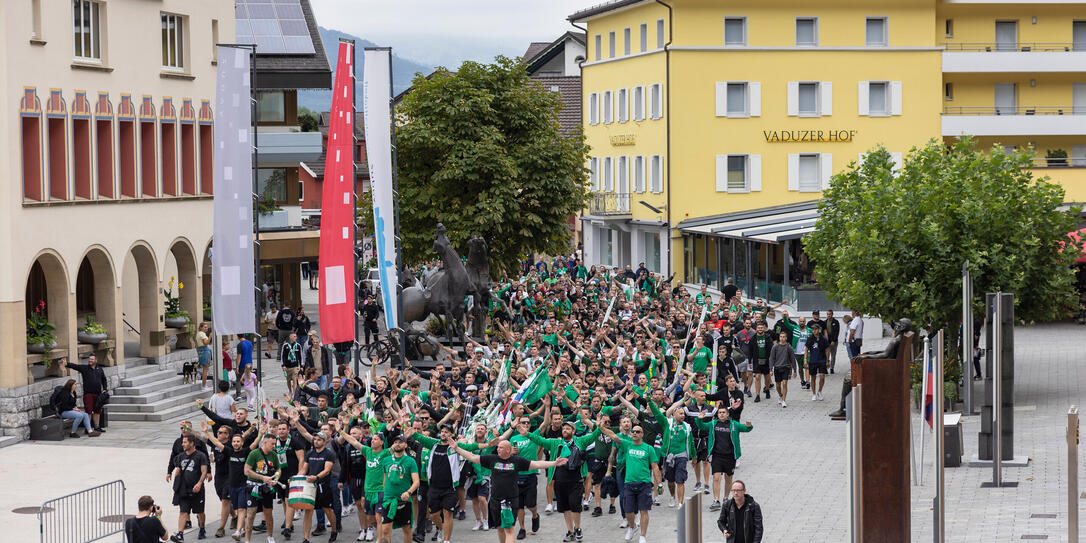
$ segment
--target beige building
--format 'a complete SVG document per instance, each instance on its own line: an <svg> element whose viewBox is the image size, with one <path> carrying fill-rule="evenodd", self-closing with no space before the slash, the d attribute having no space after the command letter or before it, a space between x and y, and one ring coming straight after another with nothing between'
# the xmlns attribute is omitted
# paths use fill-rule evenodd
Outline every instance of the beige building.
<svg viewBox="0 0 1086 543"><path fill-rule="evenodd" d="M211 277L208 253L212 235L212 113L216 84L215 43L234 41L234 2L215 0L12 0L0 4L0 150L0 255L0 392L3 434L18 435L35 407L25 400L58 383L48 378L58 373L57 364L47 365L44 359L75 358L93 350L108 365L124 364L124 342L142 357L164 356L171 337L184 331L165 326L163 293L173 277L185 284L179 293L182 307L197 321L202 320L205 279ZM26 338L27 316L44 302L44 315L56 328L56 346L44 354L29 352ZM78 331L89 315L106 327L108 339L96 346L78 341Z"/></svg>

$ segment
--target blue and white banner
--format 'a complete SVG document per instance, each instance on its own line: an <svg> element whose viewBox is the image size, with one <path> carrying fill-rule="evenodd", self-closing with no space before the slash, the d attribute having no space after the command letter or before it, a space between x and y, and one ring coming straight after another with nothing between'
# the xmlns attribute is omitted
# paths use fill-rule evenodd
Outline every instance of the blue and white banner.
<svg viewBox="0 0 1086 543"><path fill-rule="evenodd" d="M256 332L253 231L253 195L250 133L251 125L250 81L250 49L219 46L216 103L214 115L214 240L211 252L212 268L211 296L214 330L221 335Z"/></svg>
<svg viewBox="0 0 1086 543"><path fill-rule="evenodd" d="M375 225L376 258L380 277L382 301L387 329L398 327L397 287L398 277L395 237L395 213L393 199L393 170L391 141L390 82L391 51L387 49L366 49L364 53L364 119L371 192Z"/></svg>

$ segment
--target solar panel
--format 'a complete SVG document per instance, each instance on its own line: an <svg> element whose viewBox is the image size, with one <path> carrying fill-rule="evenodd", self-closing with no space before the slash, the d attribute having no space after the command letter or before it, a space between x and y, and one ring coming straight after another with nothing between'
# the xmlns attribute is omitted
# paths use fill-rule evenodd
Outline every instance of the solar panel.
<svg viewBox="0 0 1086 543"><path fill-rule="evenodd" d="M315 52L307 24L299 0L236 0L236 39L238 43L257 43L257 54L311 54Z"/></svg>

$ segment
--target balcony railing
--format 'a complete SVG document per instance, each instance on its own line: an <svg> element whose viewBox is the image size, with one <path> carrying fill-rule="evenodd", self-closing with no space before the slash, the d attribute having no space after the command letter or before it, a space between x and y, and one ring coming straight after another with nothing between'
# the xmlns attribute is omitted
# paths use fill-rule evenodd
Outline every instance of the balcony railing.
<svg viewBox="0 0 1086 543"><path fill-rule="evenodd" d="M1038 168L1086 168L1086 157L1035 157L1032 161L1033 167Z"/></svg>
<svg viewBox="0 0 1086 543"><path fill-rule="evenodd" d="M630 212L630 193L594 193L589 200L589 213L595 215L603 215L626 214Z"/></svg>
<svg viewBox="0 0 1086 543"><path fill-rule="evenodd" d="M943 115L1081 115L1086 114L1086 106L944 106Z"/></svg>
<svg viewBox="0 0 1086 543"><path fill-rule="evenodd" d="M946 42L942 44L946 51L983 52L1055 52L1086 51L1086 43L1024 42Z"/></svg>

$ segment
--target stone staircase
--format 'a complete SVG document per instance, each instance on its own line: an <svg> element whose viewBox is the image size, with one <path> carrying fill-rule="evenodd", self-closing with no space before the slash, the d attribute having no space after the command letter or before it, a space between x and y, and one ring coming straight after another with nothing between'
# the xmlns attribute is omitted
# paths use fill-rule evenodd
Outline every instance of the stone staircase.
<svg viewBox="0 0 1086 543"><path fill-rule="evenodd" d="M141 358L128 358L126 362L127 370L125 375L120 381L120 386L115 388L108 410L109 423L130 421L141 422L158 422L184 418L188 415L200 412L194 401L200 398L206 398L211 393L201 391L199 381L189 384L183 383L183 377L179 373L179 365L169 364L158 365Z"/></svg>

